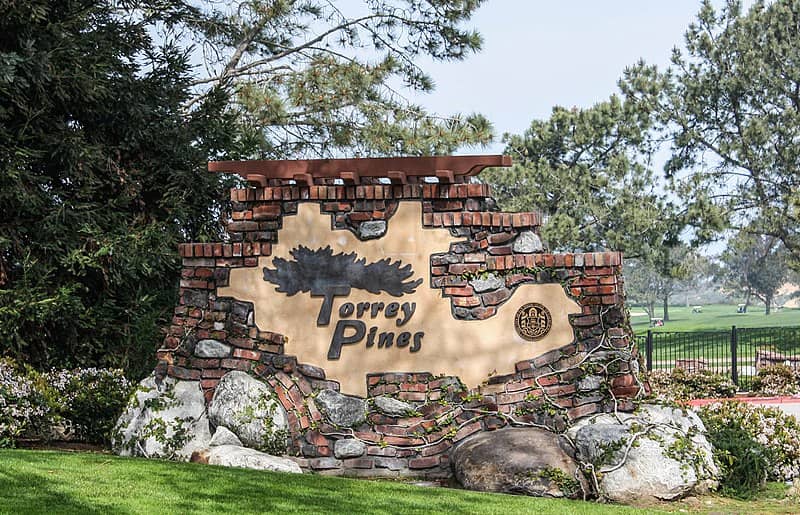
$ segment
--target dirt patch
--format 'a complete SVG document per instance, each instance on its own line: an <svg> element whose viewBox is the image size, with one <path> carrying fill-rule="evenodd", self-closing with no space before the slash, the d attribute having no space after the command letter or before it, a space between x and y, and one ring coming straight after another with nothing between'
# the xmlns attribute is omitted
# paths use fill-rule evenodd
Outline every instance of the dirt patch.
<svg viewBox="0 0 800 515"><path fill-rule="evenodd" d="M111 450L107 447L100 444L94 444L81 442L59 441L27 440L17 440L18 447L33 450L51 450L81 452L88 452L106 454L112 454Z"/></svg>

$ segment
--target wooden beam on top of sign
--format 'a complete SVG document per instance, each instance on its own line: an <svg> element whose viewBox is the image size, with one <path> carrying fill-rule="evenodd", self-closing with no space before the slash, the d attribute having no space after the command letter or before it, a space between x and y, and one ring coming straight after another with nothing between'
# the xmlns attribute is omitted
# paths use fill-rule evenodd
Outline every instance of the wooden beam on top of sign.
<svg viewBox="0 0 800 515"><path fill-rule="evenodd" d="M435 175L438 179L440 183L455 183L455 178L454 174L452 170L436 170Z"/></svg>
<svg viewBox="0 0 800 515"><path fill-rule="evenodd" d="M439 156L417 157L373 158L325 159L305 160L283 160L223 161L209 162L208 169L213 172L234 173L244 176L259 175L271 179L289 180L305 173L313 178L340 178L343 171L352 172L360 178L371 177L390 177L389 172L401 171L407 178L436 176L437 171L447 171L453 174L452 182L457 178L475 175L487 167L504 167L511 166L512 161L510 156L496 155L479 155L475 156Z"/></svg>
<svg viewBox="0 0 800 515"><path fill-rule="evenodd" d="M356 185L360 183L360 178L358 173L354 171L340 171L340 177L345 184L351 185L356 184Z"/></svg>
<svg viewBox="0 0 800 515"><path fill-rule="evenodd" d="M401 171L388 171L387 174L388 178L390 179L392 184L403 184L403 185L408 183L407 177L405 173Z"/></svg>
<svg viewBox="0 0 800 515"><path fill-rule="evenodd" d="M313 178L310 174L306 173L299 173L294 175L293 175L292 179L299 185L313 186Z"/></svg>

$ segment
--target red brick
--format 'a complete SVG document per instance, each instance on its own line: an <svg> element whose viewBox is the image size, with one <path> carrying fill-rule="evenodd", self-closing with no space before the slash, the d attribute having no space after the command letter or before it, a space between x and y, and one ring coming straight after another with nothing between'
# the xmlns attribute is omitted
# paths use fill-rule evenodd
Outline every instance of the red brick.
<svg viewBox="0 0 800 515"><path fill-rule="evenodd" d="M281 214L281 204L276 203L253 207L253 218L256 220L273 219L279 217Z"/></svg>
<svg viewBox="0 0 800 515"><path fill-rule="evenodd" d="M543 386L550 386L558 383L558 377L555 375L546 375L548 376L543 376L536 378L536 384Z"/></svg>
<svg viewBox="0 0 800 515"><path fill-rule="evenodd" d="M599 406L595 403L591 403L571 408L567 410L567 414L570 419L573 420L590 415L599 411Z"/></svg>
<svg viewBox="0 0 800 515"><path fill-rule="evenodd" d="M506 392L513 392L535 388L539 387L533 379L528 379L521 381L510 382L505 385Z"/></svg>
<svg viewBox="0 0 800 515"><path fill-rule="evenodd" d="M483 300L484 305L490 306L494 306L500 304L511 296L511 292L506 289L501 289L496 291L482 294L481 297Z"/></svg>
<svg viewBox="0 0 800 515"><path fill-rule="evenodd" d="M440 456L431 456L420 458L410 459L408 465L410 469L425 469L435 467L439 465L440 461Z"/></svg>
<svg viewBox="0 0 800 515"><path fill-rule="evenodd" d="M421 445L425 443L425 441L419 438L406 437L390 436L385 436L381 439L388 445L393 445L403 447L408 447Z"/></svg>
<svg viewBox="0 0 800 515"><path fill-rule="evenodd" d="M587 327L596 325L600 323L600 318L596 315L583 315L585 316L576 317L572 319L572 324L577 327Z"/></svg>
<svg viewBox="0 0 800 515"><path fill-rule="evenodd" d="M618 397L634 397L640 393L643 393L639 386L628 386L626 387L618 387L612 389L614 395Z"/></svg>
<svg viewBox="0 0 800 515"><path fill-rule="evenodd" d="M452 296L470 296L474 294L474 289L470 286L465 287L446 287L444 290L445 295Z"/></svg>
<svg viewBox="0 0 800 515"><path fill-rule="evenodd" d="M200 381L201 388L206 389L214 388L218 385L219 381L219 379L204 379Z"/></svg>
<svg viewBox="0 0 800 515"><path fill-rule="evenodd" d="M478 431L482 430L482 426L479 420L463 427L457 431L456 435L454 436L453 441L458 441Z"/></svg>
<svg viewBox="0 0 800 515"><path fill-rule="evenodd" d="M418 383L402 383L400 386L400 390L402 391L419 392L423 392L427 391L427 385Z"/></svg>
<svg viewBox="0 0 800 515"><path fill-rule="evenodd" d="M221 367L228 369L247 370L250 366L250 362L239 359L221 359Z"/></svg>
<svg viewBox="0 0 800 515"><path fill-rule="evenodd" d="M486 260L486 254L480 252L476 253L469 253L464 255L464 263L484 263Z"/></svg>
<svg viewBox="0 0 800 515"><path fill-rule="evenodd" d="M478 298L474 297L452 297L452 302L454 306L463 307L473 307L478 306L482 303Z"/></svg>
<svg viewBox="0 0 800 515"><path fill-rule="evenodd" d="M417 392L398 392L398 398L402 400L419 401L425 401L426 399L425 393Z"/></svg>
<svg viewBox="0 0 800 515"><path fill-rule="evenodd" d="M512 248L509 244L505 246L489 246L488 252L492 255L508 255L512 254Z"/></svg>
<svg viewBox="0 0 800 515"><path fill-rule="evenodd" d="M481 265L479 264L470 263L466 264L457 263L449 265L448 270L449 274L460 275L469 272L477 272L481 269Z"/></svg>
<svg viewBox="0 0 800 515"><path fill-rule="evenodd" d="M232 355L236 358L240 358L252 360L256 361L260 359L261 355L261 352L257 351L248 350L239 348L235 348Z"/></svg>
<svg viewBox="0 0 800 515"><path fill-rule="evenodd" d="M548 396L564 396L572 394L576 392L576 387L573 383L569 385L561 385L546 387L544 388L545 392Z"/></svg>
<svg viewBox="0 0 800 515"><path fill-rule="evenodd" d="M223 369L212 369L208 368L202 370L201 373L202 378L220 378L230 371Z"/></svg>
<svg viewBox="0 0 800 515"><path fill-rule="evenodd" d="M189 369L177 366L169 366L167 370L167 374L172 377L179 379L186 380L197 380L201 379L201 371L193 369Z"/></svg>
<svg viewBox="0 0 800 515"><path fill-rule="evenodd" d="M517 392L513 393L498 394L496 397L498 404L510 404L523 401L528 393L525 392Z"/></svg>
<svg viewBox="0 0 800 515"><path fill-rule="evenodd" d="M612 387L616 387L629 386L636 384L635 378L629 374L624 375L613 378L612 383Z"/></svg>

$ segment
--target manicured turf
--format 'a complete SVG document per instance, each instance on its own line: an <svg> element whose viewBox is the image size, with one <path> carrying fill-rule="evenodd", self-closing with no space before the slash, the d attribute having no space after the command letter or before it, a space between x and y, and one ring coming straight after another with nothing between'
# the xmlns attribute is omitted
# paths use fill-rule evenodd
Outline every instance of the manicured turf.
<svg viewBox="0 0 800 515"><path fill-rule="evenodd" d="M496 494L485 494L454 489L421 487L390 481L351 480L313 475L292 475L151 460L123 458L99 454L20 450L0 450L0 513L78 513L83 514L244 513L387 514L480 513L509 515L517 513L558 514L653 513L648 510L578 501L544 499Z"/></svg>
<svg viewBox="0 0 800 515"><path fill-rule="evenodd" d="M661 327L649 327L649 321L647 316L631 316L631 324L634 331L638 334L646 333L648 329L659 332L670 331L730 330L733 325L744 328L800 326L800 309L786 309L775 311L769 315L765 315L763 306L752 306L747 313L736 313L736 305L704 305L701 313L692 313L692 307L669 307L670 320ZM640 308L631 305L630 310L633 313L644 311ZM661 310L656 308L656 316L661 317Z"/></svg>

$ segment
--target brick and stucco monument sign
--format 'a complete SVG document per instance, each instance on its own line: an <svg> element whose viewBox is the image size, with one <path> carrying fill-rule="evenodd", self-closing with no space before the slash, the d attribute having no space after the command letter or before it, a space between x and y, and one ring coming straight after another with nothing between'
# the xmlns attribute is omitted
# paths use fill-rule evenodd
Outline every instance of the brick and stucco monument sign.
<svg viewBox="0 0 800 515"><path fill-rule="evenodd" d="M636 377L638 357L629 332L623 304L621 258L618 253L554 254L546 252L539 237L539 214L498 212L487 185L471 179L487 166L509 166L511 160L503 155L417 158L226 162L210 163L210 171L241 174L251 186L234 190L226 242L182 244L181 297L159 356L158 375L198 382L209 402L223 375L240 370L270 385L288 415L288 450L303 467L359 475L389 475L413 471L416 475L449 476L448 455L451 446L471 434L523 423L562 429L570 420L592 413L632 407L628 399L643 391ZM336 396L355 403L363 415L343 422L325 406ZM365 447L353 454L333 454L340 441L352 439Z"/></svg>
<svg viewBox="0 0 800 515"><path fill-rule="evenodd" d="M218 290L219 295L253 303L255 324L287 336L286 350L305 363L324 368L328 378L340 383L342 392L366 396L366 375L385 371L424 372L458 377L469 387L476 387L493 373L512 374L516 363L534 355L539 355L570 343L574 337L568 316L582 311L576 301L569 299L560 284L521 284L511 291L500 273L493 275L490 281L478 277L470 283L468 274L482 271L490 254L478 252L465 255L468 262L431 266L431 260L451 261L450 248L464 239L452 236L447 228L424 227L421 203L401 202L387 222L386 233L382 238L363 241L347 229L331 230L331 215L320 213L319 205L306 203L299 205L297 215L286 217L270 256L260 256L258 267L231 270L228 286ZM525 328L537 321L521 308L534 302L552 321L538 339L529 339L514 326L518 311ZM456 272L449 284L433 287L434 279L445 277L448 270ZM481 307L477 312L454 311L461 307Z"/></svg>

